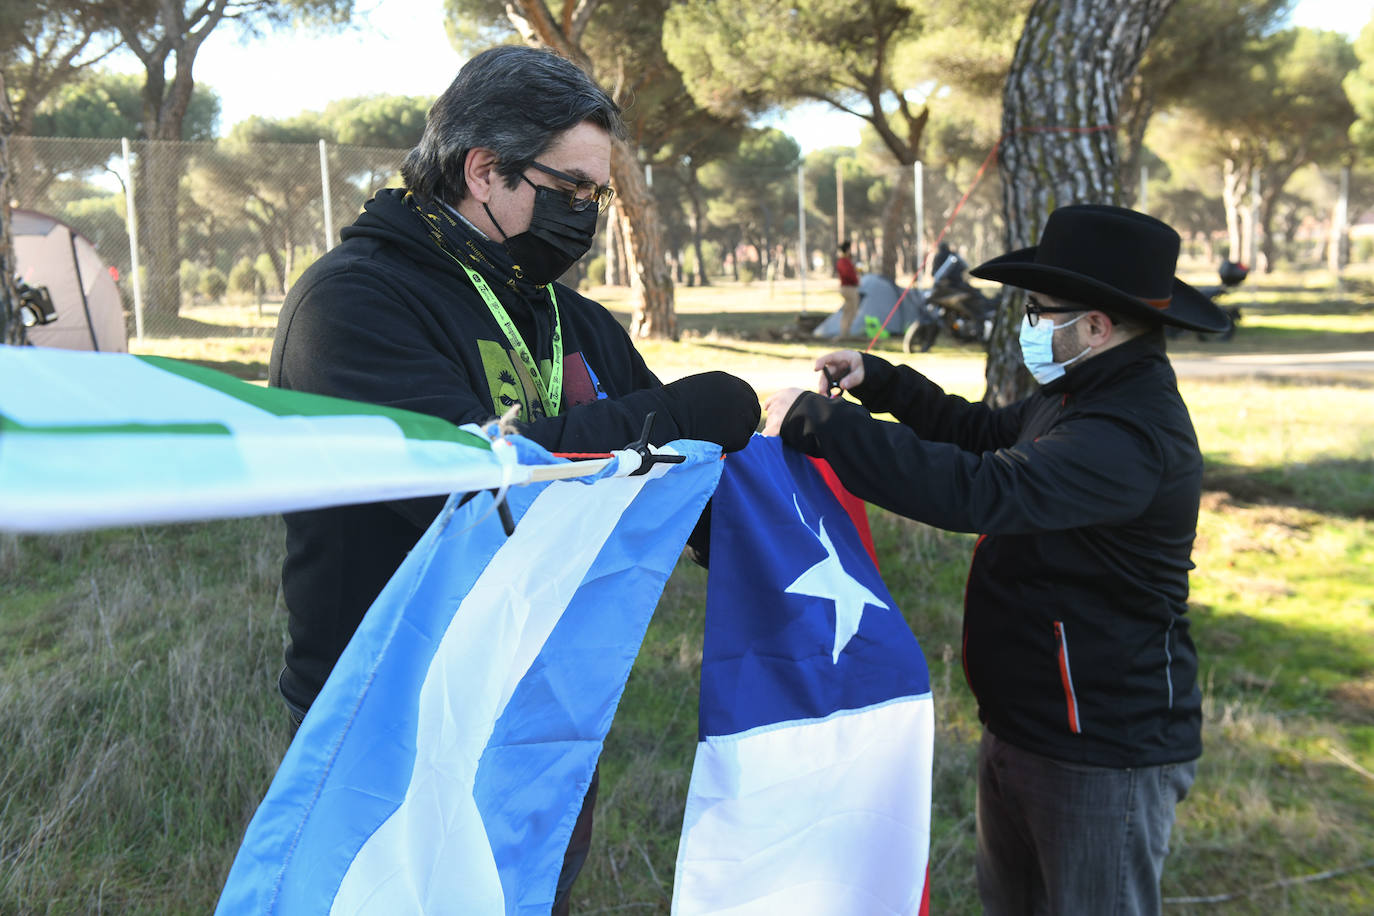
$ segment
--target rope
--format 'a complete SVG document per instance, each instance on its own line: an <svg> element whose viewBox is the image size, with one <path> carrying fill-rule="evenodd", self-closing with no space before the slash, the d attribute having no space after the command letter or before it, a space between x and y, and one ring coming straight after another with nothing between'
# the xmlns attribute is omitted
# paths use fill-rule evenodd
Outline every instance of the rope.
<svg viewBox="0 0 1374 916"><path fill-rule="evenodd" d="M991 150L979 168L968 188L954 208L937 235L935 242L937 248L968 199L976 188L1005 140L1022 133L1050 133L1054 132L1077 133L1092 133L1115 129L1115 125L1099 125L1087 127L1025 126L1005 134L998 138ZM898 298L884 320L867 345L865 352L871 352L889 323L898 310L905 297L915 286L922 272L926 270L932 253L928 252L912 278L911 282Z"/></svg>

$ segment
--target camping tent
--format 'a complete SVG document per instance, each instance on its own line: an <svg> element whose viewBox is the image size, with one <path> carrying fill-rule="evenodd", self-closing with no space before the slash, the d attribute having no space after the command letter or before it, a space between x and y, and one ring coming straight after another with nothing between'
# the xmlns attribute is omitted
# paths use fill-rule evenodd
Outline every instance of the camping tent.
<svg viewBox="0 0 1374 916"><path fill-rule="evenodd" d="M32 210L12 209L11 226L18 278L32 287L46 287L56 309L56 321L27 329L27 337L35 345L68 349L127 352L127 333L120 294L112 276L91 242L67 224L51 216Z"/></svg>
<svg viewBox="0 0 1374 916"><path fill-rule="evenodd" d="M900 338L909 324L917 319L922 293L914 288L903 297L903 289L884 276L875 274L864 274L859 278L860 300L856 315L846 336L855 337L867 337L865 316L873 316L880 325L885 320L900 297L901 305L886 326L888 333ZM841 320L839 309L814 328L813 335L822 338L832 338L836 336Z"/></svg>

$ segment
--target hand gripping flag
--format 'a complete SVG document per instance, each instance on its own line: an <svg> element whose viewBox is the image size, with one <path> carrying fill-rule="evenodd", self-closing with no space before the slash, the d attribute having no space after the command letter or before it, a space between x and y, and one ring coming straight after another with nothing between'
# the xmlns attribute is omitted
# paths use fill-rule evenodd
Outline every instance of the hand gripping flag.
<svg viewBox="0 0 1374 916"><path fill-rule="evenodd" d="M508 491L517 528L507 538L484 492L460 507L453 497L371 607L299 730L246 833L219 901L219 914L548 914L565 850L628 673L661 590L721 471L718 446L678 441L670 447L688 456L685 464L655 465L648 475L533 484ZM523 463L553 460L537 447L518 439Z"/></svg>
<svg viewBox="0 0 1374 916"><path fill-rule="evenodd" d="M771 438L755 437L747 449L729 456L712 504L711 543L700 703L700 733L679 848L673 903L675 914L912 914L925 912L934 718L927 670L921 652L843 509L806 457Z"/></svg>

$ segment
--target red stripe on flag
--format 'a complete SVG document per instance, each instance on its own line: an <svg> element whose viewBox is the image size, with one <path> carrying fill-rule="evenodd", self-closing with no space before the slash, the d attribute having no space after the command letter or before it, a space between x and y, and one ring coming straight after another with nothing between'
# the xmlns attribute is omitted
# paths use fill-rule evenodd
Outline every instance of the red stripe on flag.
<svg viewBox="0 0 1374 916"><path fill-rule="evenodd" d="M810 459L817 468L825 481L835 495L855 526L863 544L876 568L880 569L866 511L866 504L848 491L840 481L828 462L812 456Z"/></svg>

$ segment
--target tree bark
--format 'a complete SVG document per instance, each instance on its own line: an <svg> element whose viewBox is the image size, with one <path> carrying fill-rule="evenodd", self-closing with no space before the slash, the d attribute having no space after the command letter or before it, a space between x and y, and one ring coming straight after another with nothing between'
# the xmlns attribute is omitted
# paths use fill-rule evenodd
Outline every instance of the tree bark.
<svg viewBox="0 0 1374 916"><path fill-rule="evenodd" d="M11 168L9 141L15 127L15 123L2 73L0 75L0 343L16 345L23 342L23 329L17 315L17 294L14 282L16 264L11 232L10 200Z"/></svg>
<svg viewBox="0 0 1374 916"><path fill-rule="evenodd" d="M633 311L629 331L633 338L655 338L676 340L678 336L674 305L674 287L662 246L663 234L656 206L635 153L625 141L615 141L612 145L612 173L616 176L617 198L621 234L625 241L626 265L629 270Z"/></svg>
<svg viewBox="0 0 1374 916"><path fill-rule="evenodd" d="M1121 96L1172 0L1119 0L1111 5L1091 0L1035 0L1026 18L1004 90L1003 139L999 152L1008 251L1035 244L1048 214L1057 207L1078 203L1117 203L1122 200L1116 132ZM1023 295L1007 289L1004 293L988 354L985 400L993 406L1005 405L1028 395L1034 385L1023 367L1017 334Z"/></svg>
<svg viewBox="0 0 1374 916"><path fill-rule="evenodd" d="M904 207L912 200L912 194L914 177L911 164L900 164L898 170L897 181L884 207L882 219L882 241L879 273L894 282L897 275L899 253L901 248L897 241L905 237L902 231Z"/></svg>

